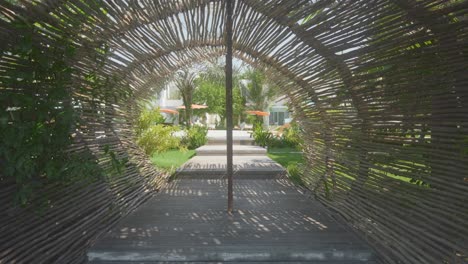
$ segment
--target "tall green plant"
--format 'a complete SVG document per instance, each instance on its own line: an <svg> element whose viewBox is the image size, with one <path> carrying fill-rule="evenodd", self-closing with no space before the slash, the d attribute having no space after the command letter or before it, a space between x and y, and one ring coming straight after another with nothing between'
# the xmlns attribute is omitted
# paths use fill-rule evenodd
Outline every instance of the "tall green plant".
<svg viewBox="0 0 468 264"><path fill-rule="evenodd" d="M290 127L284 129L282 138L288 146L296 148L300 148L300 147L303 142L302 138L301 137L301 132L300 128L297 123L293 122L295 123L291 123Z"/></svg>
<svg viewBox="0 0 468 264"><path fill-rule="evenodd" d="M194 126L186 130L186 134L181 143L189 149L195 149L206 144L208 140L207 136L208 130L206 127L200 126Z"/></svg>
<svg viewBox="0 0 468 264"><path fill-rule="evenodd" d="M181 70L176 73L174 79L176 86L180 93L182 97L185 108L184 113L185 111L185 119L189 128L191 126L193 111L191 107L193 100L193 94L196 87L195 81L197 77L196 73L187 68Z"/></svg>
<svg viewBox="0 0 468 264"><path fill-rule="evenodd" d="M242 93L245 97L250 110L266 110L273 99L277 96L278 92L278 87L268 81L263 71L258 69L251 69L245 73L242 77L243 81L239 83L241 83Z"/></svg>
<svg viewBox="0 0 468 264"><path fill-rule="evenodd" d="M68 147L73 141L73 129L79 118L75 113L74 109L77 103L71 96L71 87L73 75L73 69L68 62L73 60L75 53L75 47L71 40L66 37L58 38L56 44L51 46L32 40L40 34L38 26L24 21L13 22L19 33L17 45L8 50L2 51L1 58L15 57L15 67L4 68L0 78L0 88L2 92L0 103L3 109L0 113L0 159L1 173L5 180L16 183L17 189L15 200L22 205L27 204L37 190L43 185L49 183L58 183L65 184L86 179L93 178L101 173L94 157L88 152L75 153L68 151Z"/></svg>
<svg viewBox="0 0 468 264"><path fill-rule="evenodd" d="M198 104L205 104L209 107L205 110L199 112L206 112L212 114L216 114L221 118L220 123L224 124L226 118L225 103L226 96L225 83L225 76L224 67L218 60L207 63L207 64L204 70L200 72L200 77L196 81L197 88L194 92L193 97L193 101ZM240 76L239 69L235 68L233 71L233 115L238 118L244 113L244 108L245 100L241 93L239 85L239 78Z"/></svg>
<svg viewBox="0 0 468 264"><path fill-rule="evenodd" d="M264 147L268 146L273 136L272 133L266 130L264 130L261 124L262 123L256 123L255 122L253 131L252 136L254 138L254 142L258 145Z"/></svg>
<svg viewBox="0 0 468 264"><path fill-rule="evenodd" d="M144 150L146 154L151 155L155 153L160 153L172 149L180 148L180 138L173 135L177 130L177 128L169 126L159 125L153 125L148 128L141 133L137 139L137 144Z"/></svg>
<svg viewBox="0 0 468 264"><path fill-rule="evenodd" d="M141 135L144 131L148 130L151 126L164 123L165 119L162 115L159 110L159 108L154 108L150 109L143 109L139 116L137 120L136 127L136 131L137 135Z"/></svg>

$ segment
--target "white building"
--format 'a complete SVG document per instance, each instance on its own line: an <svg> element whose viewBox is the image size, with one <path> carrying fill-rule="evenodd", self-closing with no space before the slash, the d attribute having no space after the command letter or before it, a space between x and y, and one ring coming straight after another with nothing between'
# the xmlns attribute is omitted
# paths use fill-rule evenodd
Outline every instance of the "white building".
<svg viewBox="0 0 468 264"><path fill-rule="evenodd" d="M268 109L264 109L264 111L268 111L271 115L264 117L264 124L268 126L280 126L289 123L291 120L291 116L287 106L288 101L286 97L280 97L269 105ZM176 108L183 105L183 101L177 88L174 83L170 82L165 87L159 94L158 98L153 104L154 107L159 107L160 109L164 109L179 110ZM215 124L220 121L219 115L206 114L205 120L207 125L212 128L214 128ZM178 115L162 113L165 118L167 123L171 123L178 124Z"/></svg>
<svg viewBox="0 0 468 264"><path fill-rule="evenodd" d="M291 122L292 118L287 106L288 102L287 97L283 97L276 100L269 106L268 112L271 114L268 117L268 124L271 125L276 125L280 126Z"/></svg>
<svg viewBox="0 0 468 264"><path fill-rule="evenodd" d="M183 101L178 90L174 84L175 83L169 82L171 83L166 84L164 89L159 93L156 101L153 101L153 106L162 109L169 109L178 111L177 107L183 105ZM162 115L166 118L165 123L171 123L178 124L179 118L178 114L170 114L162 112Z"/></svg>

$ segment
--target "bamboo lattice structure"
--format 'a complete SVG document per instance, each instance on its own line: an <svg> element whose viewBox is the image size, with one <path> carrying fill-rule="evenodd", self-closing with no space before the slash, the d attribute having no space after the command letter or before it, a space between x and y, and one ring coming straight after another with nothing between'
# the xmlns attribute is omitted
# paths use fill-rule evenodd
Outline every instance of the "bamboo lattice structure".
<svg viewBox="0 0 468 264"><path fill-rule="evenodd" d="M302 179L318 199L345 218L347 222L372 244L384 263L463 263L468 257L468 47L468 1L428 0L371 0L367 1L311 0L237 0L233 12L233 51L235 56L255 66L267 66L272 78L289 98L303 129L306 169ZM65 62L74 69L72 82L66 85L82 123L74 129L75 137L69 151L75 153L90 152L104 169L113 166L102 146L108 146L120 158L128 158L123 173L107 181L62 186L47 185L40 191L51 196L46 215L34 213L34 203L20 209L11 202L16 189L14 181L3 178L0 170L0 263L81 263L85 261L85 250L100 235L156 192L166 182L165 174L156 171L134 142L133 122L139 110L136 101L154 94L158 83L182 66L225 54L225 0L112 0L106 1L84 0L31 0L13 1L0 0L0 95L27 93L28 88L13 80L6 84L7 71L27 67L10 51L21 45L22 35L31 34L33 44L41 49L61 48L60 38L68 38L77 51ZM2 98L2 109L21 109L22 103ZM98 87L89 80L90 73L110 79ZM35 31L17 25L18 20L33 26ZM129 91L133 92L130 98L116 96ZM100 57L100 49L109 51Z"/></svg>

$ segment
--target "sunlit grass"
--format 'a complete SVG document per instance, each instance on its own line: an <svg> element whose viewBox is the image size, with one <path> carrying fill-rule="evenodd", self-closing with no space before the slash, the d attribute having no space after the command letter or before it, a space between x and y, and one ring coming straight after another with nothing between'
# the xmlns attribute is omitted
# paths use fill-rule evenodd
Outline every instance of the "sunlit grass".
<svg viewBox="0 0 468 264"><path fill-rule="evenodd" d="M272 159L287 169L289 175L291 180L296 184L300 185L304 185L304 184L301 178L301 168L300 164L303 163L303 154L296 149L292 148L270 148L267 155Z"/></svg>
<svg viewBox="0 0 468 264"><path fill-rule="evenodd" d="M151 157L151 161L159 168L169 171L171 171L179 167L194 156L196 154L195 150L168 150L170 151L160 153L156 153Z"/></svg>

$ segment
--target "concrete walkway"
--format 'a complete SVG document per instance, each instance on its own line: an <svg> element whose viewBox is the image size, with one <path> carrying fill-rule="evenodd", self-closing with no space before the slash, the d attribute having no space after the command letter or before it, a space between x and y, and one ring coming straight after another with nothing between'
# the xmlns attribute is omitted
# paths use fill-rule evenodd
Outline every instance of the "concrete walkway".
<svg viewBox="0 0 468 264"><path fill-rule="evenodd" d="M273 178L285 174L285 169L266 155L267 152L265 148L253 145L253 139L247 131L233 131L233 151L234 155L233 160L235 178L245 178L256 179ZM196 150L197 156L188 161L179 168L177 174L186 177L193 177L213 175L218 178L223 176L226 171L226 130L210 130L208 133L208 141L207 145L201 147Z"/></svg>
<svg viewBox="0 0 468 264"><path fill-rule="evenodd" d="M185 164L175 180L135 212L123 220L88 251L88 258L92 264L117 264L191 263L258 263L326 263L331 264L374 263L374 254L365 243L331 217L328 212L320 203L305 196L284 177L284 168L270 159L264 154L255 156L238 154L234 158L235 171L234 180L234 204L236 211L232 217L226 213L227 199L226 195L225 156L198 156ZM215 132L215 136L210 138L212 146L222 141L223 132ZM238 143L250 147L250 139L237 135Z"/></svg>
<svg viewBox="0 0 468 264"><path fill-rule="evenodd" d="M234 189L236 213L232 217L226 214L226 181L219 179L186 179L182 177L176 180L123 221L89 250L88 256L91 263L121 263L196 262L286 262L339 263L343 264L354 263L373 263L373 254L366 244L329 216L327 210L319 203L303 195L285 179L267 180L236 180Z"/></svg>
<svg viewBox="0 0 468 264"><path fill-rule="evenodd" d="M285 169L280 165L266 156L233 156L234 173L233 178L236 179L271 179L280 177L285 175ZM213 156L209 157L205 156L196 156L183 165L177 172L177 177L192 178L205 178L210 177L214 179L220 179L226 177L226 156Z"/></svg>

